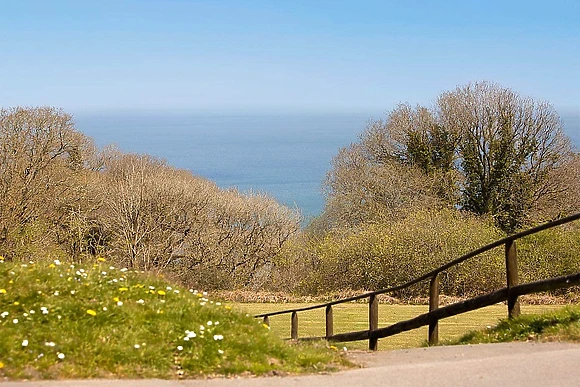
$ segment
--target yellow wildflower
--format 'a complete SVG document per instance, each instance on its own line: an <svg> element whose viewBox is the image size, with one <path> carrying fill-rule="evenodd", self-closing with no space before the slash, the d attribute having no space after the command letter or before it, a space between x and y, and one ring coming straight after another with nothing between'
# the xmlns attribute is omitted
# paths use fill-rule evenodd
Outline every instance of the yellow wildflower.
<svg viewBox="0 0 580 387"><path fill-rule="evenodd" d="M4 289L0 289L0 294L5 294L8 292Z"/></svg>
<svg viewBox="0 0 580 387"><path fill-rule="evenodd" d="M0 255L0 261L4 261L4 257Z"/></svg>
<svg viewBox="0 0 580 387"><path fill-rule="evenodd" d="M52 262L49 266L49 268L54 268L57 266L53 263Z"/></svg>
<svg viewBox="0 0 580 387"><path fill-rule="evenodd" d="M121 300L117 297L114 297L113 300L114 302L118 302Z"/></svg>
<svg viewBox="0 0 580 387"><path fill-rule="evenodd" d="M17 301L16 301L12 304L17 306L21 304Z"/></svg>
<svg viewBox="0 0 580 387"><path fill-rule="evenodd" d="M163 296L166 295L166 292L162 290L160 290L159 289L158 294Z"/></svg>
<svg viewBox="0 0 580 387"><path fill-rule="evenodd" d="M88 314L92 316L96 316L96 314L97 314L95 310L89 309L85 312Z"/></svg>
<svg viewBox="0 0 580 387"><path fill-rule="evenodd" d="M97 261L101 262L105 262L106 260L106 259L102 257L98 257L97 260Z"/></svg>
<svg viewBox="0 0 580 387"><path fill-rule="evenodd" d="M0 369L4 368L5 366L5 364L4 363L0 361Z"/></svg>
<svg viewBox="0 0 580 387"><path fill-rule="evenodd" d="M336 346L332 345L331 344L330 349L331 349L335 351L337 351L338 350Z"/></svg>
<svg viewBox="0 0 580 387"><path fill-rule="evenodd" d="M125 287L122 287L118 289L120 292L128 291L129 289Z"/></svg>

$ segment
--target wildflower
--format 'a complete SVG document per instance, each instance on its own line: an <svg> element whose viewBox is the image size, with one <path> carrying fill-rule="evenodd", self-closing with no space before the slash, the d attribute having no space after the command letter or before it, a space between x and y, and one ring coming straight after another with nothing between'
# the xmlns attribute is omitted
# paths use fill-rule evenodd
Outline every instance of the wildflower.
<svg viewBox="0 0 580 387"><path fill-rule="evenodd" d="M166 292L162 290L160 290L159 289L158 294L162 296L166 295Z"/></svg>
<svg viewBox="0 0 580 387"><path fill-rule="evenodd" d="M49 312L47 308L46 307L42 307L40 308L43 315L44 314L48 314Z"/></svg>
<svg viewBox="0 0 580 387"><path fill-rule="evenodd" d="M75 290L71 290L70 293L72 295L73 295L77 292Z"/></svg>
<svg viewBox="0 0 580 387"><path fill-rule="evenodd" d="M129 269L126 268L123 268L119 271L124 272L125 272Z"/></svg>
<svg viewBox="0 0 580 387"><path fill-rule="evenodd" d="M117 306L122 306L123 304L123 302L122 301L118 301L117 304Z"/></svg>
<svg viewBox="0 0 580 387"><path fill-rule="evenodd" d="M107 311L107 307L103 307L102 309L103 311Z"/></svg>
<svg viewBox="0 0 580 387"><path fill-rule="evenodd" d="M8 314L9 316L9 312L5 311L4 313L3 311L0 315L0 317L5 318Z"/></svg>
<svg viewBox="0 0 580 387"><path fill-rule="evenodd" d="M56 296L58 296L60 294L59 291L55 291L53 294Z"/></svg>
<svg viewBox="0 0 580 387"><path fill-rule="evenodd" d="M53 342L45 342L45 346L54 347L55 345L55 343Z"/></svg>
<svg viewBox="0 0 580 387"><path fill-rule="evenodd" d="M13 304L13 305L17 306L21 304L17 301L16 300Z"/></svg>
<svg viewBox="0 0 580 387"><path fill-rule="evenodd" d="M106 276L107 274L107 272L106 271L102 271L101 274L101 275Z"/></svg>
<svg viewBox="0 0 580 387"><path fill-rule="evenodd" d="M180 293L179 290L175 289L173 292L176 294L179 294Z"/></svg>
<svg viewBox="0 0 580 387"><path fill-rule="evenodd" d="M96 316L96 314L97 314L95 310L89 309L85 312L88 314L92 316Z"/></svg>
<svg viewBox="0 0 580 387"><path fill-rule="evenodd" d="M7 293L6 289L0 289L0 294L6 294Z"/></svg>
<svg viewBox="0 0 580 387"><path fill-rule="evenodd" d="M4 257L0 255L0 261L4 261Z"/></svg>
<svg viewBox="0 0 580 387"><path fill-rule="evenodd" d="M140 345L139 344L135 344L134 347L135 349L139 349L140 347Z"/></svg>
<svg viewBox="0 0 580 387"><path fill-rule="evenodd" d="M207 321L206 325L210 326L214 323L212 321Z"/></svg>
<svg viewBox="0 0 580 387"><path fill-rule="evenodd" d="M5 364L4 363L0 361L0 369L4 368L5 366ZM3 262L3 260L0 260L0 262Z"/></svg>
<svg viewBox="0 0 580 387"><path fill-rule="evenodd" d="M220 354L224 354L224 351L220 349L218 349L218 353Z"/></svg>
<svg viewBox="0 0 580 387"><path fill-rule="evenodd" d="M191 338L195 338L196 337L196 333L191 331L186 331L187 337Z"/></svg>
<svg viewBox="0 0 580 387"><path fill-rule="evenodd" d="M142 299L140 299L136 302L139 304L144 304L144 300Z"/></svg>
<svg viewBox="0 0 580 387"><path fill-rule="evenodd" d="M213 336L213 338L215 341L222 340L223 340L223 335L217 335L217 334Z"/></svg>
<svg viewBox="0 0 580 387"><path fill-rule="evenodd" d="M98 257L97 260L97 261L101 262L105 262L106 260L106 259L102 257Z"/></svg>
<svg viewBox="0 0 580 387"><path fill-rule="evenodd" d="M31 314L35 314L35 311L34 310L30 310L29 313Z"/></svg>
<svg viewBox="0 0 580 387"><path fill-rule="evenodd" d="M215 305L217 306L221 306L222 305L221 302L216 302Z"/></svg>
<svg viewBox="0 0 580 387"><path fill-rule="evenodd" d="M118 302L121 300L117 297L114 297L113 300L114 302Z"/></svg>
<svg viewBox="0 0 580 387"><path fill-rule="evenodd" d="M183 346L178 346L177 349L178 351L182 351L183 350Z"/></svg>
<svg viewBox="0 0 580 387"><path fill-rule="evenodd" d="M49 263L49 268L54 268L57 266L55 264L51 263L50 265Z"/></svg>
<svg viewBox="0 0 580 387"><path fill-rule="evenodd" d="M172 287L171 286L167 286L166 289L166 290L171 291L172 289Z"/></svg>
<svg viewBox="0 0 580 387"><path fill-rule="evenodd" d="M61 265L61 261L57 259L55 261L54 259L54 264L58 266Z"/></svg>
<svg viewBox="0 0 580 387"><path fill-rule="evenodd" d="M63 353L58 353L57 355L58 359L62 360L63 358L64 360L65 356Z"/></svg>
<svg viewBox="0 0 580 387"><path fill-rule="evenodd" d="M149 286L150 291L151 290L154 290L156 288L153 286Z"/></svg>
<svg viewBox="0 0 580 387"><path fill-rule="evenodd" d="M28 340L26 340L26 339L22 341L22 347L27 347L29 343Z"/></svg>
<svg viewBox="0 0 580 387"><path fill-rule="evenodd" d="M338 350L336 346L332 345L330 347L331 350L337 351Z"/></svg>
<svg viewBox="0 0 580 387"><path fill-rule="evenodd" d="M13 319L13 321L11 321L15 324L18 324L19 320L17 319Z"/></svg>
<svg viewBox="0 0 580 387"><path fill-rule="evenodd" d="M122 287L118 289L120 292L128 291L129 289L125 287Z"/></svg>

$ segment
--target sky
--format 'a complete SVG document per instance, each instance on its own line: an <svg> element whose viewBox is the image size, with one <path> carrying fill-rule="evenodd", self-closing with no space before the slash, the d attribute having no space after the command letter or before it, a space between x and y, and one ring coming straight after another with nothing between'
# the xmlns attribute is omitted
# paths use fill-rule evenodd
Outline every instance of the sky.
<svg viewBox="0 0 580 387"><path fill-rule="evenodd" d="M478 80L493 81L527 96L549 101L562 113L580 114L580 1L445 1L237 0L179 1L175 0L17 1L3 0L0 15L0 107L54 105L72 113L121 110L252 111L336 111L349 112L384 111L401 102L430 105L441 92Z"/></svg>

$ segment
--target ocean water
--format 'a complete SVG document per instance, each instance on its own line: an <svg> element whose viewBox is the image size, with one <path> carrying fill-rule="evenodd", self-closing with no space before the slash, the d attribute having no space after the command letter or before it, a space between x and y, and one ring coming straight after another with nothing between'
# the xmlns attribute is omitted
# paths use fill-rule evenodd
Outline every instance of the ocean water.
<svg viewBox="0 0 580 387"><path fill-rule="evenodd" d="M125 152L145 153L164 159L173 166L189 170L196 175L212 180L223 188L236 187L242 191L253 190L267 193L285 205L299 208L306 220L321 213L324 203L322 184L333 158L340 148L358 140L358 136L364 129L372 114L281 114L277 115L253 114L230 114L118 113L74 114L78 129L95 140L98 146L115 144ZM571 115L562 117L565 130L580 150L580 116Z"/></svg>
<svg viewBox="0 0 580 387"><path fill-rule="evenodd" d="M299 208L306 219L319 214L324 206L322 183L330 167L332 158L340 148L355 142L371 116L366 114L252 115L153 114L132 114L109 113L89 115L75 114L74 118L79 130L93 138L99 146L115 144L123 151L150 154L164 159L173 166L189 170L196 175L210 179L223 188L236 187L242 191L254 190L267 193L285 205Z"/></svg>

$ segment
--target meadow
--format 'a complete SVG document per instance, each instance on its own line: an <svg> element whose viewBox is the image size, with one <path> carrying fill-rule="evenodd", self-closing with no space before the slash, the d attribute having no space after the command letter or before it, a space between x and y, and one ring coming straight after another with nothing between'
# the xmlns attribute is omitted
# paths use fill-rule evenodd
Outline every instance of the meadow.
<svg viewBox="0 0 580 387"><path fill-rule="evenodd" d="M444 319L439 321L439 338L443 341L457 339L468 332L496 326L500 319L507 318L507 305L499 304L460 315ZM368 329L368 304L356 303L333 305L334 334ZM415 317L420 314L428 312L428 305L397 305L379 304L379 327L384 327L397 322ZM410 348L426 345L428 334L427 326L379 340L379 350L386 350ZM325 336L325 308L298 313L298 337ZM290 304L241 303L233 305L235 309L246 312L252 315L309 306L315 304ZM272 332L282 338L290 338L290 314L269 317ZM563 305L521 305L522 315L531 314L539 314L561 309ZM368 349L368 341L358 341L354 342L336 344L338 348L357 349Z"/></svg>

